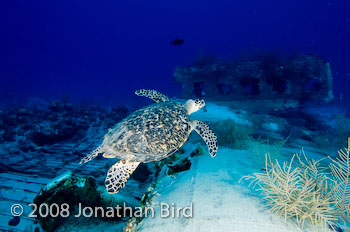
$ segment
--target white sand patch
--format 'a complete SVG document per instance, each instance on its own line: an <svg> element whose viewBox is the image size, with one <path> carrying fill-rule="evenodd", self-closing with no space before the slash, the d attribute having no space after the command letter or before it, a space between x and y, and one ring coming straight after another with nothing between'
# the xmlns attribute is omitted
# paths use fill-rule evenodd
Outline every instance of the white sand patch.
<svg viewBox="0 0 350 232"><path fill-rule="evenodd" d="M237 124L244 125L248 125L252 124L246 119L246 112L242 110L238 111L239 110L233 110L226 106L221 106L211 103L207 103L205 107L206 111L203 110L203 109L191 114L191 119L195 119L205 121L210 121L215 122L217 121L230 119L235 121Z"/></svg>
<svg viewBox="0 0 350 232"><path fill-rule="evenodd" d="M280 128L278 124L273 122L268 122L270 123L265 123L262 125L263 129L270 131L276 131L280 130Z"/></svg>
<svg viewBox="0 0 350 232"><path fill-rule="evenodd" d="M221 147L216 157L212 159L209 155L193 157L191 170L179 173L175 179L169 176L161 178L159 183L156 188L159 195L154 198L151 204L156 210L156 218L145 218L138 226L137 231L147 232L162 231L172 232L173 231L209 232L232 231L242 232L251 231L274 231L278 232L283 231L313 231L311 228L307 229L302 229L297 226L296 222L292 219L285 223L282 218L273 214L264 207L262 199L258 192L247 188L247 183L238 184L238 180L243 176L260 170L259 164L257 165L251 152L237 150ZM160 218L160 204L165 203L169 204L173 203L177 206L189 206L193 204L193 218Z"/></svg>

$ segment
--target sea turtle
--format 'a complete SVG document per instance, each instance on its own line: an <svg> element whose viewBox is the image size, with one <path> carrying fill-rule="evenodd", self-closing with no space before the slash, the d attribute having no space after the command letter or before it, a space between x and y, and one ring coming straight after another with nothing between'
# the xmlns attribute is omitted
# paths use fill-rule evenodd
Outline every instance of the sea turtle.
<svg viewBox="0 0 350 232"><path fill-rule="evenodd" d="M185 104L174 101L170 101L168 97L154 90L147 90L143 89L135 92L136 95L143 96L150 98L156 103L135 111L113 127L107 132L101 145L80 161L81 164L88 162L95 158L98 154L102 153L105 158L120 158L108 171L105 183L108 192L112 194L119 192L120 189L124 187L129 177L141 162L157 161L169 156L178 150L187 140L192 130L195 130L207 144L209 150L209 154L213 157L217 154L217 139L215 135L207 125L201 121L195 120L190 121L189 115L201 109L205 104L204 100L198 99L190 99Z"/></svg>

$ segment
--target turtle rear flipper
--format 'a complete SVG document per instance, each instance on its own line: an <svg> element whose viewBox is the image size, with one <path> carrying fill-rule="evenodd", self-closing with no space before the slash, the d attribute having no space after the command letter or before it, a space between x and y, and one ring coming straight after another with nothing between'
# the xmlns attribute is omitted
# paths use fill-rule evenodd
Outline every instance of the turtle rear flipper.
<svg viewBox="0 0 350 232"><path fill-rule="evenodd" d="M139 96L143 96L147 97L151 99L157 103L162 102L168 102L169 100L169 98L165 95L155 90L140 89L140 90L135 91L135 94Z"/></svg>
<svg viewBox="0 0 350 232"><path fill-rule="evenodd" d="M98 147L87 155L86 157L82 158L80 162L79 163L79 164L83 164L88 162L92 160L97 157L101 152L102 154L102 149L100 145L99 147Z"/></svg>
<svg viewBox="0 0 350 232"><path fill-rule="evenodd" d="M121 160L121 161L115 163L108 171L107 176L105 180L105 185L109 194L111 194L118 193L120 189L124 187L127 181L130 176L138 166L141 162L133 162L125 160Z"/></svg>
<svg viewBox="0 0 350 232"><path fill-rule="evenodd" d="M192 123L192 128L200 135L207 145L208 146L209 154L213 157L215 157L217 152L218 148L217 138L213 131L210 129L208 125L202 122L197 120L193 120Z"/></svg>

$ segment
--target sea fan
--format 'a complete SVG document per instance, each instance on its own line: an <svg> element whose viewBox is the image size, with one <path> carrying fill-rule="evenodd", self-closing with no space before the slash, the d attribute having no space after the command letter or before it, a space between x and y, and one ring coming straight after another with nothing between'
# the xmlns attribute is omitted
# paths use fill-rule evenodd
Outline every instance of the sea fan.
<svg viewBox="0 0 350 232"><path fill-rule="evenodd" d="M330 165L331 172L333 177L335 181L335 189L333 197L337 202L336 206L339 212L340 216L343 221L350 221L350 138L348 138L348 144L347 148L342 149L338 151L339 156L335 159L332 159L332 163Z"/></svg>
<svg viewBox="0 0 350 232"><path fill-rule="evenodd" d="M305 200L303 206L303 210L299 216L300 218L297 217L298 223L304 226L305 221L309 221L315 228L320 227L324 229L330 226L333 230L337 221L338 221L336 207L337 202L332 198L334 190L332 187L333 185L333 180L327 177L325 172L326 168L321 166L320 163L323 159L318 160L308 159L303 150L302 149L303 160L298 155L299 162L299 166L302 171L300 177L302 184L303 188L305 188L305 191L300 193L303 197L301 197Z"/></svg>
<svg viewBox="0 0 350 232"><path fill-rule="evenodd" d="M264 193L267 204L270 210L285 218L285 222L289 218L295 217L298 223L302 228L306 221L311 222L315 229L320 228L324 230L329 226L333 228L337 221L336 204L332 197L332 192L330 185L331 181L323 172L324 168L320 167L320 161L310 160L305 156L303 151L303 160L298 154L294 155L290 162L284 162L281 167L278 161L272 162L268 154L266 156L265 172L261 173L254 173L254 175L242 177L253 181L250 184L258 185L260 190ZM293 161L297 157L298 161L297 166L293 167Z"/></svg>
<svg viewBox="0 0 350 232"><path fill-rule="evenodd" d="M299 225L303 227L306 221L310 222L316 230L321 227L324 230L329 227L336 232L337 224L342 221L346 229L346 223L350 221L350 138L348 138L348 147L338 151L339 156L335 159L331 159L331 163L329 167L331 171L331 176L328 175L325 168L320 165L321 160L308 159L302 149L303 158L299 155L294 155L289 164L284 162L282 168L277 160L273 163L268 155L266 155L265 166L265 172L243 177L243 178L252 180L251 184L258 185L264 194L267 201L267 206L274 212L284 217L286 221L289 217L295 217ZM292 164L295 157L299 160L294 168Z"/></svg>

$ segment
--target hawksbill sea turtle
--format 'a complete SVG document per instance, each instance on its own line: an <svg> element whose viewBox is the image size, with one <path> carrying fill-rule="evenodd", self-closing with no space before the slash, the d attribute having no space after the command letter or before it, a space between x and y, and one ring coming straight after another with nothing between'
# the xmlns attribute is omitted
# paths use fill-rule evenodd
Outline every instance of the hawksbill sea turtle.
<svg viewBox="0 0 350 232"><path fill-rule="evenodd" d="M104 158L117 158L121 160L117 162L108 170L105 183L108 193L112 194L116 193L125 186L127 180L140 163L161 160L177 151L187 140L192 130L195 130L202 138L208 146L209 154L214 158L218 149L217 138L207 124L197 120L190 120L189 115L205 106L204 100L198 99L190 99L185 104L174 101L170 101L168 97L154 90L147 90L143 89L135 92L136 95L148 97L156 103L137 110L118 123L107 132L101 145L80 161L80 164L85 163L90 161L102 153Z"/></svg>

